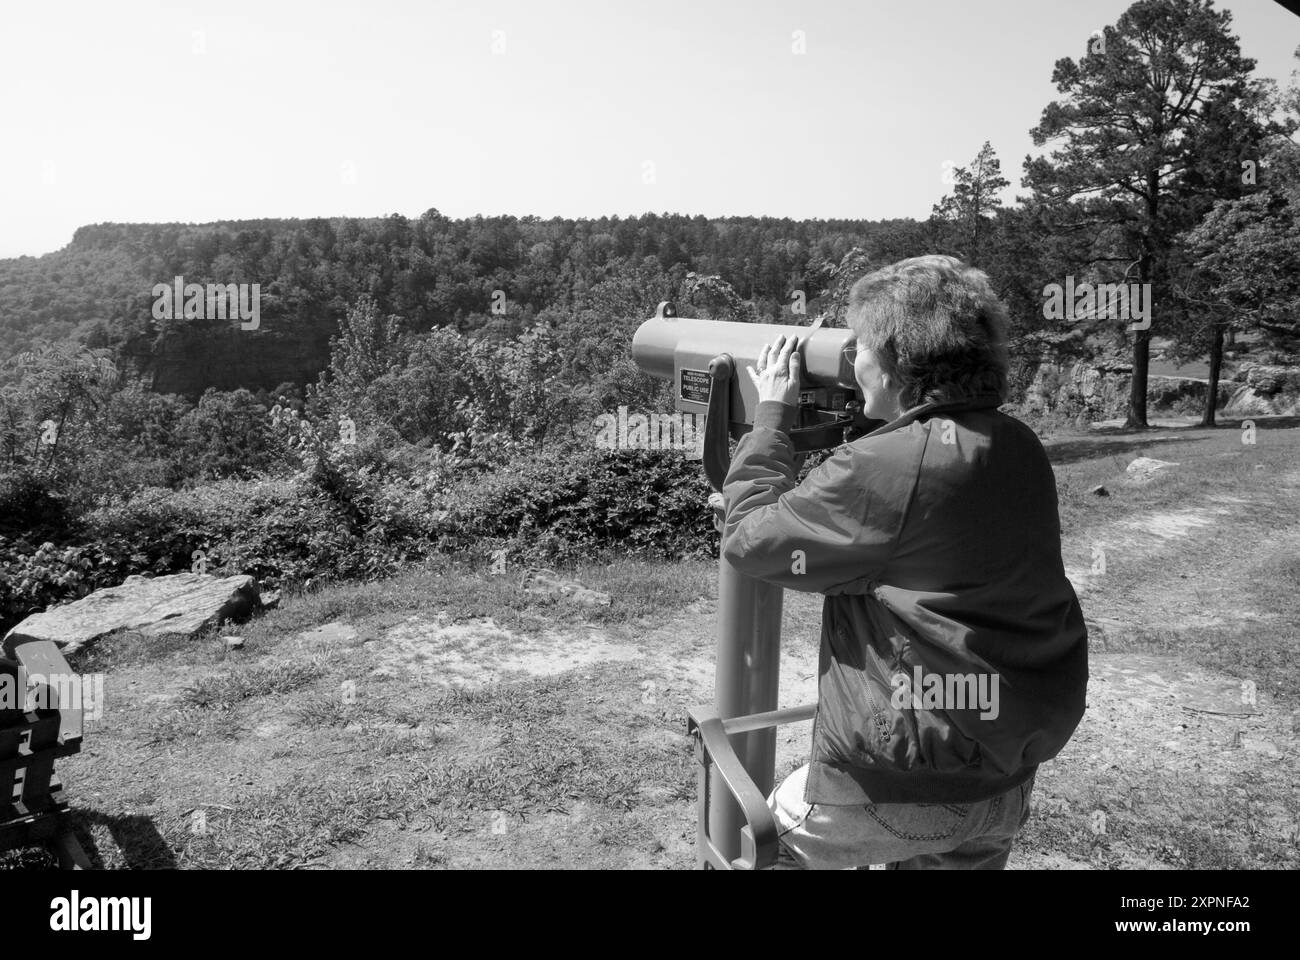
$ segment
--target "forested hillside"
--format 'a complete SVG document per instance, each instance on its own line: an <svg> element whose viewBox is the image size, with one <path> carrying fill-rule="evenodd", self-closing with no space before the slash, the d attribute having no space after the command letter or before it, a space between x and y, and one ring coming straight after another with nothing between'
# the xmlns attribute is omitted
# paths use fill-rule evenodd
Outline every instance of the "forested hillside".
<svg viewBox="0 0 1300 960"><path fill-rule="evenodd" d="M701 296L701 306L740 319L774 319L790 312L794 290L811 300L825 291L835 266L856 246L881 264L924 251L933 239L918 222L818 221L644 215L583 220L502 217L450 220L432 209L418 218L275 220L202 224L104 224L79 228L68 247L43 257L0 260L0 360L30 349L38 339L71 338L92 347L110 347L137 372L152 375L154 390L197 396L206 388L273 387L284 381L309 382L328 361L328 342L349 305L365 294L384 312L399 315L410 330L445 326L468 332L513 336L543 313L560 320L594 286L632 269L651 272L679 288L689 272L722 278L745 304ZM153 286L180 276L188 283L259 283L262 304L260 329L241 336L230 325L190 320L158 321L152 316Z"/></svg>

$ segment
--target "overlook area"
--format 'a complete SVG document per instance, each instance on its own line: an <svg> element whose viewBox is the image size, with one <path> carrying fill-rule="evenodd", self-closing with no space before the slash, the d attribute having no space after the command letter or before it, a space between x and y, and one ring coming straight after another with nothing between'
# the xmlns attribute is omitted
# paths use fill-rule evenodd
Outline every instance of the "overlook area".
<svg viewBox="0 0 1300 960"><path fill-rule="evenodd" d="M1295 871L1300 856L1300 59L1289 9L1201 0L1119 0L1106 10L1012 0L994 13L959 4L734 3L572 6L556 17L534 3L271 6L232 0L208 11L16 8L0 49L8 152L1 161L0 260L0 868L48 881L54 867L185 871L174 889L234 870L944 868L1104 871ZM951 692L1005 681L1007 712L983 712ZM894 703L909 668L949 697ZM56 692L53 675L86 679L95 709ZM770 789L807 763L810 787L779 801ZM1024 913L1055 923L1051 887ZM744 832L720 786L748 801Z"/></svg>

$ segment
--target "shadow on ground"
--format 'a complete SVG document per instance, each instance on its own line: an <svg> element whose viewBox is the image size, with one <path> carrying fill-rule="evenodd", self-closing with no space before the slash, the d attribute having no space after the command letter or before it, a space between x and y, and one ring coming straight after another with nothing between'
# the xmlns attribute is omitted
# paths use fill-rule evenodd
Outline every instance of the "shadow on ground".
<svg viewBox="0 0 1300 960"><path fill-rule="evenodd" d="M1048 442L1043 445L1052 464L1064 464L1128 454L1137 455L1150 452L1149 448L1160 438L1140 432L1133 432L1128 439L1101 439L1085 438ZM1190 442L1205 438L1179 437L1180 442Z"/></svg>
<svg viewBox="0 0 1300 960"><path fill-rule="evenodd" d="M177 869L178 863L150 817L137 814L111 815L84 809L74 809L75 833L95 868L132 869ZM118 855L102 848L109 839L117 847Z"/></svg>

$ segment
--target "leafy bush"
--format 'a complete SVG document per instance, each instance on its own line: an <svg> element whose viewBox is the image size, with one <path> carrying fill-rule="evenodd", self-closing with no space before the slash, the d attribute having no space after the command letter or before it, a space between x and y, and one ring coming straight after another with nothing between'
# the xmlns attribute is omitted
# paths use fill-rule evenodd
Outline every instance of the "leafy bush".
<svg viewBox="0 0 1300 960"><path fill-rule="evenodd" d="M715 536L707 500L709 489L699 465L676 452L581 449L552 449L497 473L466 481L449 497L447 509L433 520L444 547L505 547L514 559L566 562L615 551L634 555L658 557L706 557L715 553Z"/></svg>
<svg viewBox="0 0 1300 960"><path fill-rule="evenodd" d="M21 467L0 474L0 536L41 541L48 539L60 539L76 528L65 501L56 491L49 475L33 467Z"/></svg>
<svg viewBox="0 0 1300 960"><path fill-rule="evenodd" d="M88 532L99 543L116 541L126 530L135 530L138 549L130 558L131 571L118 571L120 578L143 569L159 574L191 569L199 558L209 574L251 574L265 587L294 586L328 579L369 579L392 571L405 553L417 552L410 542L413 526L404 515L392 523L400 532L391 532L385 524L390 514L373 515L356 504L369 502L367 493L350 489L333 496L321 489L312 475L300 475L292 480L224 481L190 491L153 491L125 506L97 511L87 518ZM369 518L367 526L359 526L358 518Z"/></svg>
<svg viewBox="0 0 1300 960"><path fill-rule="evenodd" d="M714 556L717 548L706 483L699 464L674 451L608 451L590 447L553 447L529 455L517 449L508 466L484 473L485 464L452 451L425 450L427 469L401 470L368 431L352 444L324 440L312 424L290 416L285 426L293 434L303 467L288 479L220 480L189 490L146 488L126 503L99 507L83 516L73 539L35 546L31 540L0 540L0 620L9 625L28 614L140 573L160 575L195 569L218 575L251 574L265 587L306 587L326 580L372 580L436 552L465 552L482 561L503 546L513 562L566 562L615 553L670 558ZM45 494L15 487L10 502Z"/></svg>
<svg viewBox="0 0 1300 960"><path fill-rule="evenodd" d="M91 552L76 546L59 548L49 541L44 542L33 552L26 552L13 541L0 536L0 633L5 632L28 615L64 600L84 595L92 589L94 561Z"/></svg>
<svg viewBox="0 0 1300 960"><path fill-rule="evenodd" d="M0 537L0 629L6 629L30 613L80 597L99 587L116 585L135 573L162 575L194 569L218 575L250 574L265 588L294 587L334 579L372 579L395 571L401 563L426 552L415 518L404 511L407 502L382 495L368 509L366 525L358 527L343 505L316 486L308 475L289 480L223 481L183 492L152 487L125 504L97 509L86 515L76 544L58 546L48 541L34 549L30 542ZM369 493L357 493L359 501L370 504Z"/></svg>

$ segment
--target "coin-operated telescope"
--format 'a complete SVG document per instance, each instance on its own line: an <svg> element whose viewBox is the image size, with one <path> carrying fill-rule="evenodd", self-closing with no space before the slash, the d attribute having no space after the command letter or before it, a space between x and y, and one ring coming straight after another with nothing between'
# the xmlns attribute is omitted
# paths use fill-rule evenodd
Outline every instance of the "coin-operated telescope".
<svg viewBox="0 0 1300 960"><path fill-rule="evenodd" d="M774 785L776 726L813 718L816 705L777 710L783 588L750 578L731 566L720 548L715 706L691 708L687 717L699 764L697 862L705 869L753 869L771 865L777 854L777 827L765 799ZM636 330L632 346L633 358L644 372L672 381L676 411L705 416L703 458L706 475L718 493L711 498L719 531L723 531L722 485L730 464L730 441L750 431L758 404L757 389L746 370L779 335L798 336L803 371L795 423L789 434L797 455L838 446L880 424L865 419L848 349L853 343L852 331L834 328L725 322L677 317L673 304L666 302Z"/></svg>
<svg viewBox="0 0 1300 960"><path fill-rule="evenodd" d="M673 303L662 302L654 316L640 325L633 338L632 355L642 371L673 382L676 411L705 416L704 465L707 477L719 492L729 465L729 439L737 439L750 430L758 403L756 387L745 368L756 365L761 349L781 335L799 337L803 372L796 421L789 435L797 453L833 448L869 428L863 416L852 361L845 349L854 343L851 330L825 327L726 322L678 317Z"/></svg>

